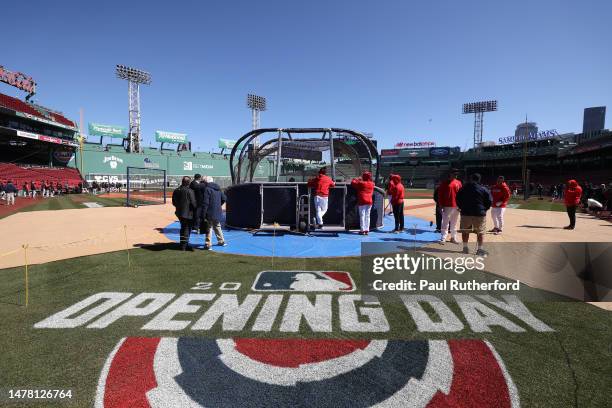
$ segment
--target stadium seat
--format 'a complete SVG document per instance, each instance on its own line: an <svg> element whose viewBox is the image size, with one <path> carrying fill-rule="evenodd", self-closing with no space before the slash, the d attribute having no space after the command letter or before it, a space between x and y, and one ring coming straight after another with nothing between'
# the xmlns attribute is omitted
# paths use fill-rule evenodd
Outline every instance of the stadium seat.
<svg viewBox="0 0 612 408"><path fill-rule="evenodd" d="M29 114L40 118L49 119L63 125L75 128L76 127L75 123L65 117L61 114L50 110L41 106L30 104L8 95L0 94L0 106L20 112Z"/></svg>
<svg viewBox="0 0 612 408"><path fill-rule="evenodd" d="M24 167L11 163L0 163L0 180L4 181L11 180L19 189L26 182L51 181L55 183L59 182L63 184L67 183L70 185L77 185L83 181L79 171L75 168L59 167L52 168L46 167Z"/></svg>

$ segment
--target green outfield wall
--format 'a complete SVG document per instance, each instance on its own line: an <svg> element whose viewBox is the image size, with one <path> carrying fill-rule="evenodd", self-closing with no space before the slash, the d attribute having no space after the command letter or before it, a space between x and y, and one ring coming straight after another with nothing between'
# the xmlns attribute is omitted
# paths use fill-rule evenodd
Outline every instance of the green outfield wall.
<svg viewBox="0 0 612 408"><path fill-rule="evenodd" d="M128 153L120 146L104 146L92 144L85 144L81 152L80 148L68 164L68 165L79 169L84 178L89 182L96 181L100 182L125 183L127 171L127 167L138 167L165 170L171 186L176 185L179 179L185 175L192 176L197 173L207 176L212 176L220 185L225 186L231 184L229 160L229 155L195 152L187 152L161 151L147 147L143 153ZM258 166L255 176L257 180L267 181L273 170L273 164L264 161Z"/></svg>

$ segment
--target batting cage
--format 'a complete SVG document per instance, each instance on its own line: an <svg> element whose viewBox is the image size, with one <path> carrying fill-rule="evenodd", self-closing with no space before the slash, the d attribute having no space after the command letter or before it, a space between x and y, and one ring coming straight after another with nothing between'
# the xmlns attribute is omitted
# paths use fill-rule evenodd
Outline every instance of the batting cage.
<svg viewBox="0 0 612 408"><path fill-rule="evenodd" d="M361 133L351 130L331 128L270 128L251 131L238 140L233 149L230 158L230 168L233 184L227 190L227 212L226 225L230 227L256 229L282 229L306 232L313 228L315 211L314 204L314 193L307 185L308 179L315 176L323 166L337 185L330 190L328 211L323 218L325 226L322 230L334 231L359 229L359 220L357 209L356 194L350 183L353 178L358 177L365 171L372 173L374 182L378 182L379 164L377 149L373 142ZM371 229L382 227L384 208L384 190L376 188L373 195L373 205L371 215ZM262 181L257 176L262 166L271 168L269 181Z"/></svg>
<svg viewBox="0 0 612 408"><path fill-rule="evenodd" d="M134 167L127 167L126 202L126 206L136 207L140 205L166 204L167 191L166 186L167 186L166 171L161 169L144 168Z"/></svg>

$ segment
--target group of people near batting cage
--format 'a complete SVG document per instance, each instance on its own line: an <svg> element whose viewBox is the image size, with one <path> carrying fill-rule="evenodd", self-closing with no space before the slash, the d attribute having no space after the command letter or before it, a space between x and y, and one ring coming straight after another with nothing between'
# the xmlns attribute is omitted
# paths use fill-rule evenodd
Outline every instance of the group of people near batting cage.
<svg viewBox="0 0 612 408"><path fill-rule="evenodd" d="M175 214L180 221L180 249L184 251L192 251L189 241L192 229L197 233L205 235L204 249L210 250L212 246L212 232L214 231L218 246L226 246L223 233L221 228L222 208L226 198L219 185L214 182L211 176L204 178L199 174L195 174L193 180L188 176L182 177L181 186L173 191L172 203L176 210Z"/></svg>
<svg viewBox="0 0 612 408"><path fill-rule="evenodd" d="M404 209L405 189L400 175L395 174L391 174L389 182L387 186L387 192L394 217L394 226L393 233L401 233L404 229Z"/></svg>
<svg viewBox="0 0 612 408"><path fill-rule="evenodd" d="M489 232L500 235L503 231L505 210L512 194L502 175L498 177L495 185L489 189L481 184L481 176L477 173L472 174L465 185L457 179L457 172L451 171L434 191L434 200L436 204L436 232L440 233L440 244L445 244L450 230L451 237L450 242L458 244L457 235L457 222L460 216L460 223L459 228L461 232L464 253L468 253L469 234L474 232L477 236L477 255L483 255L487 253L483 248L486 229L486 213L490 208L493 227ZM574 230L576 222L576 209L581 201L582 189L575 180L569 180L564 188L564 201L570 223L563 229Z"/></svg>
<svg viewBox="0 0 612 408"><path fill-rule="evenodd" d="M487 254L484 248L484 235L486 231L486 213L493 205L496 209L494 217L494 229L490 232L501 233L503 226L503 211L510 196L510 191L502 176L497 181L496 198L493 197L491 191L481 184L481 176L477 173L472 174L468 182L464 186L457 178L457 172L450 172L446 178L439 185L434 195L434 199L441 213L440 238L439 244L445 244L450 229L451 238L450 242L458 244L457 235L457 222L460 216L460 228L464 254L469 252L468 244L470 233L475 233L477 237L477 247L476 254L482 256Z"/></svg>
<svg viewBox="0 0 612 408"><path fill-rule="evenodd" d="M365 171L361 177L355 178L351 181L351 185L356 193L360 224L359 235L369 235L370 215L373 202L374 183L370 172ZM315 197L315 223L317 228L323 228L323 218L328 208L329 189L335 187L335 183L326 173L326 168L322 167L319 171L317 176L308 180L308 187L314 191Z"/></svg>

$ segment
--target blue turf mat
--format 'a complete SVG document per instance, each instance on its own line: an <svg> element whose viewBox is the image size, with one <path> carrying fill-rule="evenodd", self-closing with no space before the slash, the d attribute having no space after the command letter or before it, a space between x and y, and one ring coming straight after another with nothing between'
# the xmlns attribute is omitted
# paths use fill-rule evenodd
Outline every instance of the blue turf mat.
<svg viewBox="0 0 612 408"><path fill-rule="evenodd" d="M393 228L393 216L386 216L382 227L377 231L371 231L368 236L361 236L356 232L348 232L330 233L316 232L311 236L289 233L283 231L254 233L238 230L223 230L228 247L213 246L213 250L222 253L258 256L268 256L308 258L351 256L361 256L361 242L376 242L397 243L397 247L419 247L438 240L440 235L434 232L435 227L430 227L429 222L415 217L405 216L405 227L408 231L398 234L389 233ZM179 242L179 225L178 220L164 228L163 233L172 241ZM196 249L203 248L204 235L191 234L190 243ZM213 233L213 245L217 242Z"/></svg>

